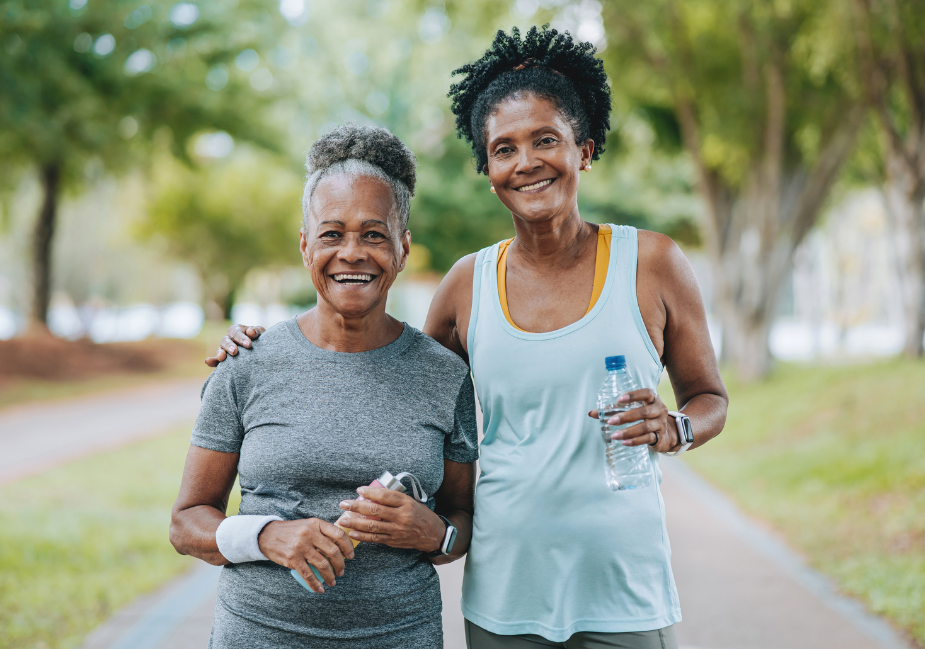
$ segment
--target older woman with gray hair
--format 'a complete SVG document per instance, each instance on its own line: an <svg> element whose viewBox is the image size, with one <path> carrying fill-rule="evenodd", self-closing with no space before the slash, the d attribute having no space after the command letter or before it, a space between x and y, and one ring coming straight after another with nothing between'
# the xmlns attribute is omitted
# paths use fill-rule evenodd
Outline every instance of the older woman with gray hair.
<svg viewBox="0 0 925 649"><path fill-rule="evenodd" d="M385 313L387 291L405 264L411 243L407 225L415 180L415 157L394 135L381 128L348 125L336 129L315 142L308 155L300 246L304 263L318 292L318 306L265 332L253 346L254 353L235 357L217 368L206 382L169 534L176 550L222 567L210 648L298 647L329 648L442 647L440 583L432 564L450 562L466 553L470 537L477 444L473 388L467 366L458 356L415 329ZM414 474L414 498L397 490L368 486L385 472ZM238 515L226 517L228 498L237 475L243 495Z"/></svg>

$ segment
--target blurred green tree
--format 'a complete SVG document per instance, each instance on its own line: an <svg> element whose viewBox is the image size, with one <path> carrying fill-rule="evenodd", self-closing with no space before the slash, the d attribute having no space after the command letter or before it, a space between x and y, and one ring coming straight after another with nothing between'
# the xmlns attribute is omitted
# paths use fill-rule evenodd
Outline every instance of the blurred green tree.
<svg viewBox="0 0 925 649"><path fill-rule="evenodd" d="M69 0L4 0L0 5L0 156L0 174L11 174L27 167L37 169L44 195L33 235L33 290L29 328L44 332L50 289L51 244L62 190L80 187L86 162L97 159L111 172L123 171L141 158L157 135L171 141L175 154L186 158L188 141L198 132L218 130L275 149L278 141L259 118L271 95L272 77L260 72L258 50L272 39L281 18L273 0L217 0L199 3L150 0L143 4L124 0ZM229 65L246 55L245 67L258 68L249 80L229 72Z"/></svg>
<svg viewBox="0 0 925 649"><path fill-rule="evenodd" d="M287 266L300 265L299 245L301 178L275 157L258 151L245 149L226 158L199 165L189 166L166 154L159 156L152 169L151 196L146 219L140 224L139 233L143 237L163 239L170 254L191 263L199 274L210 297L221 309L225 319L229 319L236 293L250 269L259 266Z"/></svg>
<svg viewBox="0 0 925 649"><path fill-rule="evenodd" d="M462 257L500 240L514 236L513 225L508 212L489 191L487 181L477 175L468 146L451 134L445 138L445 150L441 156L422 156L418 177L418 188L412 209L412 216L409 225L414 242L425 246L430 252L430 265L434 270L445 272Z"/></svg>
<svg viewBox="0 0 925 649"><path fill-rule="evenodd" d="M678 138L694 162L706 212L701 222L705 247L711 259L719 313L723 328L722 356L745 379L765 376L770 368L769 331L783 283L791 267L793 253L815 223L853 143L864 113L861 100L845 69L850 47L830 13L843 7L823 0L797 0L771 3L754 0L655 0L643 3L626 0L607 0L602 11L609 41L604 56L614 80L614 92L649 115L655 131L661 138Z"/></svg>
<svg viewBox="0 0 925 649"><path fill-rule="evenodd" d="M925 7L919 0L855 0L853 19L857 46L859 83L877 121L880 131L882 165L885 175L883 191L892 232L904 309L904 355L922 358L925 333Z"/></svg>

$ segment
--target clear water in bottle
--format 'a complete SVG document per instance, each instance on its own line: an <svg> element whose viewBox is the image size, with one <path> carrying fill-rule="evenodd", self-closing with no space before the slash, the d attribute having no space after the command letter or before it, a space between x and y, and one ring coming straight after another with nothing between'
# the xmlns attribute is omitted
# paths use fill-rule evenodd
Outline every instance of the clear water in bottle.
<svg viewBox="0 0 925 649"><path fill-rule="evenodd" d="M612 440L611 435L617 431L630 427L638 422L631 422L615 426L607 424L607 420L618 413L633 409L643 405L639 402L617 403L617 399L624 393L639 389L632 377L627 373L625 356L610 356L605 359L608 375L598 394L598 407L603 440L605 445L605 476L607 484L615 491L628 490L646 487L652 484L652 473L647 445L633 446L624 446L621 440Z"/></svg>

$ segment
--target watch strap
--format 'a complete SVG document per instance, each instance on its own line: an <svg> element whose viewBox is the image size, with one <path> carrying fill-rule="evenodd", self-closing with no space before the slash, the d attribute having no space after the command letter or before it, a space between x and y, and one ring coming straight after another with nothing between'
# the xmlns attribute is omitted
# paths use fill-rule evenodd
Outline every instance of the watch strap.
<svg viewBox="0 0 925 649"><path fill-rule="evenodd" d="M447 527L439 548L436 551L426 554L430 557L439 557L448 555L452 549L447 547L448 541L457 531L455 527L449 519L439 514L436 514Z"/></svg>
<svg viewBox="0 0 925 649"><path fill-rule="evenodd" d="M683 420L687 420L689 426L690 426L689 417L683 413L675 411L668 411L668 415L674 420L680 443L681 441L681 446L675 451L666 452L665 455L672 456L676 456L681 454L688 450L693 445L692 432L691 430L691 438L688 442L685 433Z"/></svg>

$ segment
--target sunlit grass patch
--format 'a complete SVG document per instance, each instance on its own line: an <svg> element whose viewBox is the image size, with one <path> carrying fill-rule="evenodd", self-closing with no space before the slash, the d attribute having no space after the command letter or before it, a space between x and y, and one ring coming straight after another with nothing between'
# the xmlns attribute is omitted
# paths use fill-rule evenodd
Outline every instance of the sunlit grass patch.
<svg viewBox="0 0 925 649"><path fill-rule="evenodd" d="M686 456L689 463L732 496L750 514L771 523L819 569L833 577L843 591L857 597L910 632L920 643L925 643L925 399L925 362L888 361L865 365L813 367L781 364L769 380L751 385L730 384L730 413L724 432L705 447Z"/></svg>
<svg viewBox="0 0 925 649"><path fill-rule="evenodd" d="M195 560L177 555L167 539L170 510L178 491L191 425L161 437L109 452L0 488L0 646L11 649L45 647L52 649L78 647L87 633L136 596L148 592L191 567Z"/></svg>

